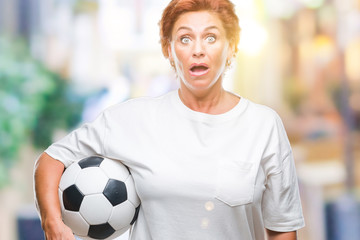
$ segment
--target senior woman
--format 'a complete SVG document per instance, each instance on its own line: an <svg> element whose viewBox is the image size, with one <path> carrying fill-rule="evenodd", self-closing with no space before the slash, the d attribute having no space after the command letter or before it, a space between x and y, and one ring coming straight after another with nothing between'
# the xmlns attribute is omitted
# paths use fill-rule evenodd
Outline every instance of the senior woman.
<svg viewBox="0 0 360 240"><path fill-rule="evenodd" d="M233 5L229 0L172 0L164 11L160 23L161 44L164 54L176 71L180 84L179 89L156 98L137 98L116 105L104 111L94 122L86 124L50 146L40 157L35 166L35 189L46 239L74 239L72 232L62 221L57 193L58 184L63 170L73 162L90 155L96 154L119 160L130 169L141 201L141 207L137 221L131 228L130 240L193 239L235 240L267 239L296 239L296 231L304 225L291 147L279 116L271 109L224 90L222 86L223 75L237 50L240 29Z"/></svg>

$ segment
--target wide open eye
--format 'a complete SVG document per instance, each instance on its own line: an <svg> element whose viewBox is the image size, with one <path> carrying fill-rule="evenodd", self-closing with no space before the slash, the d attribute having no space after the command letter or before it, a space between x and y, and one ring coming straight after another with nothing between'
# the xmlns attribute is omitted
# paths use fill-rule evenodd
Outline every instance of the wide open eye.
<svg viewBox="0 0 360 240"><path fill-rule="evenodd" d="M206 39L209 43L212 43L216 41L216 40L215 36L210 35L212 36L207 36Z"/></svg>
<svg viewBox="0 0 360 240"><path fill-rule="evenodd" d="M182 43L186 44L190 42L190 38L188 37L181 37L180 40Z"/></svg>

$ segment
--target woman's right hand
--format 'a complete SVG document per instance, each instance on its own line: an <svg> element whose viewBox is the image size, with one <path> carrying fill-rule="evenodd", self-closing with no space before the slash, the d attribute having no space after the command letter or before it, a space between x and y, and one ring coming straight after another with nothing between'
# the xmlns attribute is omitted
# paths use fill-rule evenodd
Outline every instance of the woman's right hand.
<svg viewBox="0 0 360 240"><path fill-rule="evenodd" d="M61 210L59 198L58 193L58 188L61 177L64 170L64 165L60 162L45 153L43 153L36 162L35 166L34 177L35 191L36 203L40 212L42 227L45 233L46 240L75 240L74 236L71 229L64 224L61 218Z"/></svg>
<svg viewBox="0 0 360 240"><path fill-rule="evenodd" d="M75 236L73 234L72 230L67 226L60 220L57 220L53 221L44 221L42 226L45 233L45 239L48 240L75 240Z"/></svg>

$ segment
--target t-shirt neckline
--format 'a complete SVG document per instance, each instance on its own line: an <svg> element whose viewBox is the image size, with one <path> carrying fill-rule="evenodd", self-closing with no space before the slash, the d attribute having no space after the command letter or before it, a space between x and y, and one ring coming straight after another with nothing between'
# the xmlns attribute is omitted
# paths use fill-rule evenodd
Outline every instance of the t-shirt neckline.
<svg viewBox="0 0 360 240"><path fill-rule="evenodd" d="M210 124L215 124L224 122L230 120L239 115L244 111L248 103L248 100L237 94L233 93L231 93L241 98L240 99L239 102L231 109L228 111L224 113L218 114L211 114L200 112L195 111L191 109L184 104L180 98L178 91L179 90L174 90L171 95L172 104L174 105L177 110L178 111L185 117L195 121L202 122Z"/></svg>

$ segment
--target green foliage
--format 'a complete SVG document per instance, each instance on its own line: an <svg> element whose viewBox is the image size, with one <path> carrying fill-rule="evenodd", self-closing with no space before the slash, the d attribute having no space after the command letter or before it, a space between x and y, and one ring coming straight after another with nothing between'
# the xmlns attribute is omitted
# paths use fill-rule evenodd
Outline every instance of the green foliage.
<svg viewBox="0 0 360 240"><path fill-rule="evenodd" d="M54 90L49 93L43 94L43 98L46 104L44 104L42 108L36 117L35 125L32 132L32 137L34 146L42 149L48 146L52 143L52 133L57 129L63 129L68 130L74 127L80 120L83 106L83 100L74 94L68 86L64 80L57 75L49 73L49 77L51 77L56 84L56 90Z"/></svg>
<svg viewBox="0 0 360 240"><path fill-rule="evenodd" d="M50 144L53 132L58 128L67 129L71 128L79 121L82 108L82 101L73 94L66 81L56 74L48 70L38 61L32 59L27 50L27 45L23 42L18 40L12 41L0 37L0 148L0 187L6 183L8 171L18 156L18 152L23 144L30 141L38 148L44 148Z"/></svg>

